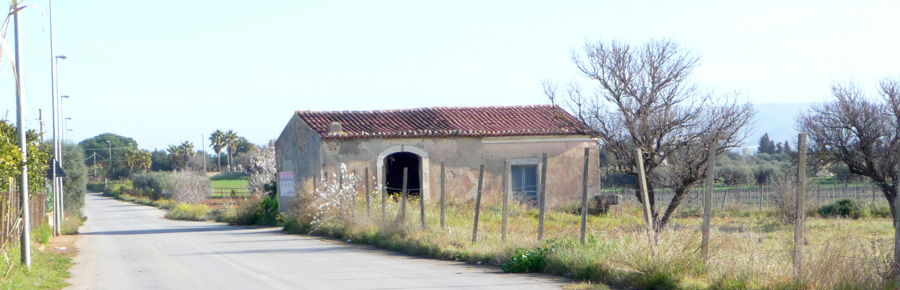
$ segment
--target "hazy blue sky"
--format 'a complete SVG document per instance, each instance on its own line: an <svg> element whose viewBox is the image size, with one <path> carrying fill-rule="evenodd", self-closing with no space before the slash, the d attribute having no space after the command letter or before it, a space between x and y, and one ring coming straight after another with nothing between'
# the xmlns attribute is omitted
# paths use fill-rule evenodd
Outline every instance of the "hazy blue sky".
<svg viewBox="0 0 900 290"><path fill-rule="evenodd" d="M435 1L236 1L224 0L88 1L56 0L54 8L56 54L70 56L59 65L60 92L72 98L63 102L73 142L108 131L135 138L143 149L162 148L189 139L199 148L201 136L218 129L233 129L257 144L276 138L294 110L361 110L440 106L521 105L547 103L540 86L542 78L564 82L579 77L570 59L570 51L588 40L618 39L636 43L663 36L677 41L703 56L693 79L703 86L723 92L738 90L753 103L828 101L830 85L836 81L857 81L873 93L879 79L900 75L900 1ZM30 9L22 14L28 127L37 128L38 108L50 117L50 70L49 34L38 10ZM15 120L14 84L6 58L0 73L0 109L10 112L7 119ZM25 1L46 9L47 0Z"/></svg>

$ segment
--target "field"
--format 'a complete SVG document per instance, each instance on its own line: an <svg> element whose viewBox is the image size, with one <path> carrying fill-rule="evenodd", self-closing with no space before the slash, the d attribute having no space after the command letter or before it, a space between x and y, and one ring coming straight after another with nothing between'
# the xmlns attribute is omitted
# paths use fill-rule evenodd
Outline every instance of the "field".
<svg viewBox="0 0 900 290"><path fill-rule="evenodd" d="M811 217L805 223L803 271L800 285L794 281L792 264L793 242L793 227L780 221L775 211L744 209L734 206L717 209L712 220L710 260L705 264L700 255L700 217L694 212L680 214L667 228L656 235L644 231L639 207L627 206L609 214L588 217L586 244L579 241L580 215L562 211L552 211L547 214L544 240L537 240L537 210L518 205L511 206L506 242L502 242L502 205L491 201L481 207L477 242L473 242L474 201L457 203L446 206L446 226L440 227L439 206L431 205L426 208L426 229L422 229L417 201L409 201L405 222L399 219L399 202L388 200L384 219L381 215L380 197L374 195L371 211L367 219L363 198L357 198L353 210L341 209L327 213L309 208L297 210L297 219L287 222L286 230L324 235L428 257L494 264L513 271L527 270L557 274L598 284L590 286L603 289L607 284L614 287L660 289L891 289L880 276L889 270L885 261L892 252L893 230L889 219L830 219Z"/></svg>
<svg viewBox="0 0 900 290"><path fill-rule="evenodd" d="M230 197L234 198L239 197L244 197L248 196L249 192L248 190L249 184L248 180L244 179L228 179L226 180L212 180L213 193L211 197L214 198Z"/></svg>

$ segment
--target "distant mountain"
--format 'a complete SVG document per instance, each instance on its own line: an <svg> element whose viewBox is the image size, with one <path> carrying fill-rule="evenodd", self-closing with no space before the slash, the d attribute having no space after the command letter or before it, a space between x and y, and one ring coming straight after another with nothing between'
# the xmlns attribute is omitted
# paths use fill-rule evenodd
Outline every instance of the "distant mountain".
<svg viewBox="0 0 900 290"><path fill-rule="evenodd" d="M757 112L754 123L747 138L744 142L743 148L748 148L750 153L754 153L758 144L759 139L767 132L771 141L782 143L788 140L792 148L796 148L797 136L798 132L796 128L795 120L798 115L811 107L812 103L765 103L763 104L753 104Z"/></svg>

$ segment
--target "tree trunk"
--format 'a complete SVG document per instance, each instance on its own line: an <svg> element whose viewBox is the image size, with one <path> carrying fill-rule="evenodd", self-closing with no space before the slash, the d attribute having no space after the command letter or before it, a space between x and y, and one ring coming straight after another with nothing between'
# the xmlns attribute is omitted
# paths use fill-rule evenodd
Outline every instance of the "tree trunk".
<svg viewBox="0 0 900 290"><path fill-rule="evenodd" d="M896 192L896 187L890 187L891 193L884 194L888 201L892 216L895 233L894 238L894 256L892 268L893 274L895 278L900 274L898 271L900 271L900 221L900 203L897 199L898 195Z"/></svg>
<svg viewBox="0 0 900 290"><path fill-rule="evenodd" d="M218 152L216 153L217 155L217 171L220 172L221 172L221 168L220 155L222 155Z"/></svg>
<svg viewBox="0 0 900 290"><path fill-rule="evenodd" d="M667 224L677 208L684 199L684 195L688 192L688 188L677 188L674 195L663 216L658 223L657 232L664 228Z"/></svg>
<svg viewBox="0 0 900 290"><path fill-rule="evenodd" d="M900 276L900 221L900 201L898 201L897 186L882 182L879 186L885 198L887 199L891 213L893 225L895 231L894 236L894 250L893 265L891 265L892 272L892 276L896 277Z"/></svg>
<svg viewBox="0 0 900 290"><path fill-rule="evenodd" d="M228 155L228 172L232 172L233 171L232 164L232 154L229 150Z"/></svg>
<svg viewBox="0 0 900 290"><path fill-rule="evenodd" d="M651 213L651 217L654 221L654 225L657 230L662 227L657 225L659 220L659 216L655 206L655 191L653 186L648 180L647 185L647 189L649 202ZM640 186L636 185L635 195L636 195L638 201L643 205L644 202L640 190Z"/></svg>

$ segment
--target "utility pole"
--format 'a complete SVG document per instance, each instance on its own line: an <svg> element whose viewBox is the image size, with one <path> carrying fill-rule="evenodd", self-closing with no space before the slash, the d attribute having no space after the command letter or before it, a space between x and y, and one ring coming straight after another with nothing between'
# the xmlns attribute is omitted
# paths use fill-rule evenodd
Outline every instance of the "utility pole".
<svg viewBox="0 0 900 290"><path fill-rule="evenodd" d="M52 0L48 0L49 29L50 41L51 71L51 83L52 115L51 119L53 134L53 155L51 167L51 174L53 198L53 211L54 213L53 232L55 236L61 235L61 229L60 225L61 219L61 210L59 201L61 196L56 169L56 165L59 159L59 146L57 134L57 77L56 70L57 58L54 53L53 36Z"/></svg>
<svg viewBox="0 0 900 290"><path fill-rule="evenodd" d="M42 109L39 109L39 120L40 132L39 136L40 138L40 142L43 143L44 141L43 137L44 135L44 125L42 117Z"/></svg>
<svg viewBox="0 0 900 290"><path fill-rule="evenodd" d="M15 63L16 88L18 141L22 158L22 163L27 164L27 146L24 110L23 91L24 84L21 67L21 48L20 29L18 11L14 15ZM31 263L30 242L30 218L28 200L28 175L27 166L23 165L21 173L21 182L19 187L21 202L23 223L21 239L21 259L23 264L30 269Z"/></svg>
<svg viewBox="0 0 900 290"><path fill-rule="evenodd" d="M203 159L203 165L204 173L208 172L207 171L207 156L205 152L205 135L203 134L201 134L201 144Z"/></svg>

